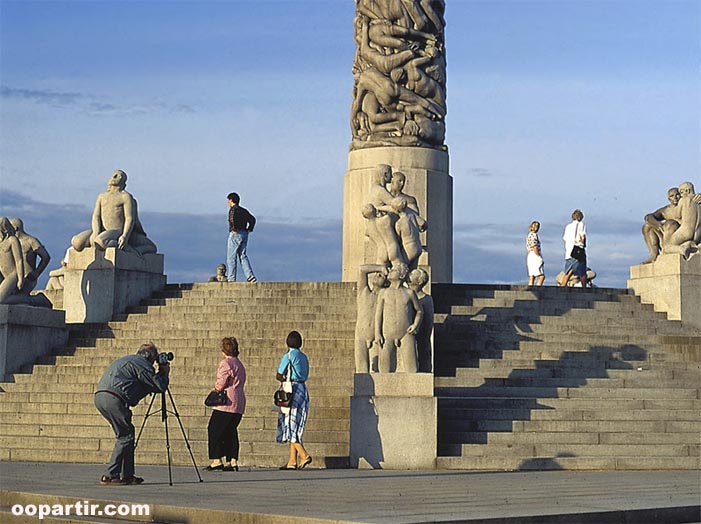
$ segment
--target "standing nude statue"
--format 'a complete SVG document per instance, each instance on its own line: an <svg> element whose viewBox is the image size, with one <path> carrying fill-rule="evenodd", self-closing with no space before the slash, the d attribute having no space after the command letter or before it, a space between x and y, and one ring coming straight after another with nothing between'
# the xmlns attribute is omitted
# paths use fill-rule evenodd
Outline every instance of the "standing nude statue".
<svg viewBox="0 0 701 524"><path fill-rule="evenodd" d="M368 221L373 223L379 237L384 243L390 264L407 263L401 251L399 240L396 234L395 227L397 216L392 206L393 196L386 188L386 184L392 180L392 170L390 165L380 164L375 169L373 182L366 199L375 209L374 214L369 206L364 206L363 215ZM377 263L382 263L378 256ZM372 234L372 229L368 232Z"/></svg>
<svg viewBox="0 0 701 524"><path fill-rule="evenodd" d="M385 373L392 371L393 364L395 360L401 363L400 369L408 373L416 373L418 369L416 341L416 334L422 322L422 310L415 292L402 285L408 274L408 267L404 264L399 264L390 270L388 275L389 287L378 296L375 315L375 342L380 348L378 367L379 371Z"/></svg>
<svg viewBox="0 0 701 524"><path fill-rule="evenodd" d="M400 244L396 235L395 228L396 217L394 214L384 213L380 214L372 204L365 204L362 211L363 217L367 220L366 225L366 235L376 245L376 264L387 265L393 266L400 263L406 263Z"/></svg>
<svg viewBox="0 0 701 524"><path fill-rule="evenodd" d="M15 235L15 230L7 217L0 217L0 304L8 303L8 299L12 296L18 294L24 283L25 270L22 253L22 248L19 240Z"/></svg>
<svg viewBox="0 0 701 524"><path fill-rule="evenodd" d="M123 170L117 170L112 175L108 183L107 191L98 195L92 217L92 228L75 235L71 241L72 247L79 252L88 247L98 247L102 249L113 247L126 251L134 252L140 255L151 253L156 253L157 249L155 244L147 237L138 217L137 202L130 193L126 191L127 175Z"/></svg>
<svg viewBox="0 0 701 524"><path fill-rule="evenodd" d="M20 292L26 295L35 288L39 277L49 264L51 257L43 245L37 238L27 234L24 230L24 225L22 220L18 218L11 218L10 222L16 232L15 234L21 245L25 275L24 273L24 283ZM37 256L41 261L37 266Z"/></svg>
<svg viewBox="0 0 701 524"><path fill-rule="evenodd" d="M428 283L429 279L428 273L422 269L415 269L409 273L409 288L415 292L419 301L422 313L422 321L417 333L418 372L430 373L432 370L432 345L431 338L434 326L434 315L435 311L434 304L432 297L423 291L424 287Z"/></svg>
<svg viewBox="0 0 701 524"><path fill-rule="evenodd" d="M674 187L667 190L667 197L670 203L667 205L645 216L645 223L642 227L642 233L646 244L650 253L650 257L641 264L647 264L655 261L662 250L665 237L669 238L679 226L680 212L678 205L681 195L678 188Z"/></svg>
<svg viewBox="0 0 701 524"><path fill-rule="evenodd" d="M386 275L387 270L384 265L368 264L360 266L357 295L357 317L355 333L355 357L356 373L369 373L373 368L372 364L371 351L375 336L374 324L377 299L379 294L387 284Z"/></svg>
<svg viewBox="0 0 701 524"><path fill-rule="evenodd" d="M393 207L398 218L395 224L395 228L403 254L409 269L416 269L419 257L422 251L422 247L420 237L420 222L424 220L412 209L408 207L406 199L399 197L393 200Z"/></svg>

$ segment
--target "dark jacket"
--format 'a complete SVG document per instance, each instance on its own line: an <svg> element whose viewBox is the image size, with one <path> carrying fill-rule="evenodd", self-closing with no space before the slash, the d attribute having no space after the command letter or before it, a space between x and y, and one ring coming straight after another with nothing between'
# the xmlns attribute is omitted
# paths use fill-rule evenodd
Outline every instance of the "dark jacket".
<svg viewBox="0 0 701 524"><path fill-rule="evenodd" d="M127 402L129 406L134 406L148 394L153 393L165 392L168 387L169 381L167 376L156 373L152 364L144 357L140 355L129 355L114 361L107 369L98 383L96 392L107 391L115 394Z"/></svg>
<svg viewBox="0 0 701 524"><path fill-rule="evenodd" d="M255 217L246 209L238 205L230 207L228 216L229 230L231 232L240 232L245 231L252 232L254 228L256 221Z"/></svg>

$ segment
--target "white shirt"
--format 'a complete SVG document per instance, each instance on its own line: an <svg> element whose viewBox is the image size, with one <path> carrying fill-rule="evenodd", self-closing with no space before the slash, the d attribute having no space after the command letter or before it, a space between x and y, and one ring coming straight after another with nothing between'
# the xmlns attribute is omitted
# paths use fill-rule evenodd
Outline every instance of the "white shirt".
<svg viewBox="0 0 701 524"><path fill-rule="evenodd" d="M564 258L567 259L571 258L571 252L574 246L577 245L581 247L585 247L584 239L586 236L586 228L585 223L574 220L566 226L563 236L563 240L565 243L565 254Z"/></svg>

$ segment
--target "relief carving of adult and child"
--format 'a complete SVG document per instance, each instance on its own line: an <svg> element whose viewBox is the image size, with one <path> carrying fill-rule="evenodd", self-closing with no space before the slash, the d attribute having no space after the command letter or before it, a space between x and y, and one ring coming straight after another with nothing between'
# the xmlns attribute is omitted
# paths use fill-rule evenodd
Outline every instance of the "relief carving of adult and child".
<svg viewBox="0 0 701 524"><path fill-rule="evenodd" d="M366 221L366 235L374 246L375 263L361 266L359 272L357 303L358 316L356 325L355 346L356 373L403 371L411 373L431 371L431 352L430 339L433 326L433 305L431 297L422 291L429 279L425 270L417 268L422 249L420 233L427 229L427 222L420 214L416 198L403 192L407 177L402 172L392 172L391 166L382 164L376 167L362 214Z"/></svg>

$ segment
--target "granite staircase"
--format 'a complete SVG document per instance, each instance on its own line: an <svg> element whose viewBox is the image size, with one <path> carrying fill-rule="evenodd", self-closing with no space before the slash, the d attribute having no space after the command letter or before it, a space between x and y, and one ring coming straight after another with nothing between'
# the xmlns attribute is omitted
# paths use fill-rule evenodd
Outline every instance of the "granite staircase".
<svg viewBox="0 0 701 524"><path fill-rule="evenodd" d="M579 469L588 470L701 469L701 332L683 328L624 290L604 289L529 288L514 286L434 285L433 293L436 309L435 347L435 387L439 410L438 433L438 468L476 470Z"/></svg>
<svg viewBox="0 0 701 524"><path fill-rule="evenodd" d="M27 374L15 374L15 382L0 384L0 460L105 463L115 442L111 429L93 406L94 387L108 364L117 357L134 353L141 343L152 340L161 350L175 353L171 371L171 392L180 419L198 464L207 464L207 427L210 411L202 401L213 385L220 356L220 341L223 336L237 336L242 360L247 370L247 409L238 431L241 443L240 462L243 466L277 466L286 460L288 448L275 443L277 414L273 409L272 395L279 383L275 379L276 368L286 349L284 343L287 333L294 328L304 336L304 349L310 358L311 374L308 383L311 399L311 413L304 435L305 445L319 467L347 467L349 451L349 415L354 363L355 285L339 283L200 283L167 286L165 290L108 323L80 325L72 328L67 346L40 360ZM167 463L164 425L159 414L148 418L136 450L137 464L163 464ZM178 419L171 412L168 425L173 464L192 465ZM138 432L151 396L134 409L134 423ZM152 410L161 409L161 395L156 395ZM169 398L165 404L173 412Z"/></svg>
<svg viewBox="0 0 701 524"><path fill-rule="evenodd" d="M435 308L435 389L438 400L438 467L444 469L484 470L560 469L701 469L701 334L669 320L624 290L433 284ZM210 410L201 403L214 382L221 336L237 336L247 373L248 408L239 429L241 444L240 463L245 467L272 467L285 461L287 449L275 443L277 414L272 408L275 369L284 350L284 337L294 328L303 334L312 369L310 379L311 411L304 442L320 467L348 466L350 414L354 361L355 283L200 283L173 285L109 323L73 326L68 344L15 377L14 382L0 384L0 460L103 463L113 447L113 433L91 403L95 385L107 365L117 357L134 353L140 344L151 339L163 351L174 352L171 389L181 422L198 464L207 464L207 424ZM137 464L166 464L165 427L158 415L149 418L137 449ZM176 416L167 418L173 464L192 464ZM137 432L149 404L147 398L134 410ZM152 409L161 408L159 395Z"/></svg>

